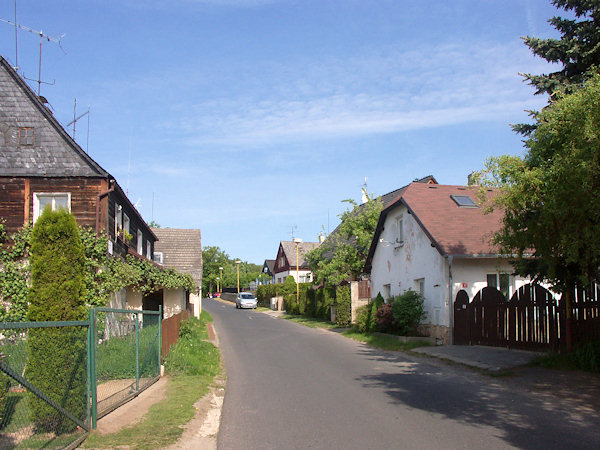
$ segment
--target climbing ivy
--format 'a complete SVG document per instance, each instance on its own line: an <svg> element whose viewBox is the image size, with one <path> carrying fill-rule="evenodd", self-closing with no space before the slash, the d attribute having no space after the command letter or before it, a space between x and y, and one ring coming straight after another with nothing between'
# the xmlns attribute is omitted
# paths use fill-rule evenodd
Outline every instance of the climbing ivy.
<svg viewBox="0 0 600 450"><path fill-rule="evenodd" d="M183 288L191 292L197 289L193 278L188 274L182 274L172 269L158 266L149 260L137 258L129 254L125 260L107 255L108 241L107 236L98 236L90 227L79 227L80 235L85 251L85 303L87 307L107 306L112 294L127 286L132 286L134 290L145 295L162 288L172 289ZM0 244L4 244L0 254L0 263L2 267L0 271L0 321L25 321L28 307L27 299L30 283L30 267L28 257L32 229L32 225L26 225L8 238L4 222L0 218Z"/></svg>

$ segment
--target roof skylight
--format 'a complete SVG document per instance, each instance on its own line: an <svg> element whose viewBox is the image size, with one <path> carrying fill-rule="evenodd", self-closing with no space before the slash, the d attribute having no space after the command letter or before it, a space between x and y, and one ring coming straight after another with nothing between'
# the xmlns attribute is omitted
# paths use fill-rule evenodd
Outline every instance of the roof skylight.
<svg viewBox="0 0 600 450"><path fill-rule="evenodd" d="M450 196L459 207L473 208L477 208L479 206L467 195L456 195L452 194Z"/></svg>

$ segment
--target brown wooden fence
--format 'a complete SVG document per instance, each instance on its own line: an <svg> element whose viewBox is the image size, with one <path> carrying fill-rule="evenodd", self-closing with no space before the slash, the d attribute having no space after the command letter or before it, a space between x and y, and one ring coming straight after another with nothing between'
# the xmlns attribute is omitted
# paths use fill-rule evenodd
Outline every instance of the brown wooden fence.
<svg viewBox="0 0 600 450"><path fill-rule="evenodd" d="M170 348L177 340L179 336L180 328L181 321L188 319L190 314L186 309L178 314L170 317L162 321L161 329L162 335L162 340L161 357L164 359L168 352Z"/></svg>
<svg viewBox="0 0 600 450"><path fill-rule="evenodd" d="M508 301L500 291L492 287L487 287L478 292L470 303L466 292L461 290L457 295L454 305L454 344L475 344L541 350L562 348L565 344L566 314L565 302L556 299L549 291L536 284L527 284L519 289ZM573 317L573 343L581 343L600 338L600 290L597 286L591 291L587 292L580 289L576 292L574 303L572 307Z"/></svg>
<svg viewBox="0 0 600 450"><path fill-rule="evenodd" d="M371 281L367 279L368 280L363 280L358 282L358 295L359 299L371 299Z"/></svg>

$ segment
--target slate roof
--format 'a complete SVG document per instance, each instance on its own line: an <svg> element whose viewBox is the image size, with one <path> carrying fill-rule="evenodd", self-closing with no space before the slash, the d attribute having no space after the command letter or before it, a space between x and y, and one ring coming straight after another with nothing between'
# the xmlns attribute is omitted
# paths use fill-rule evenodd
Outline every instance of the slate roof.
<svg viewBox="0 0 600 450"><path fill-rule="evenodd" d="M111 177L108 173L82 150L54 117L51 112L5 59L0 55L0 176L83 177ZM18 136L20 127L34 127L34 146L19 145Z"/></svg>
<svg viewBox="0 0 600 450"><path fill-rule="evenodd" d="M307 253L320 245L320 243L316 242L303 242L298 244L298 258L299 268L307 268L305 255ZM289 263L290 267L296 267L296 244L292 241L281 241L280 245L283 249L285 256Z"/></svg>
<svg viewBox="0 0 600 450"><path fill-rule="evenodd" d="M151 228L159 240L154 245L154 252L163 252L163 265L183 273L190 273L200 284L202 271L202 256L201 233L200 229Z"/></svg>
<svg viewBox="0 0 600 450"><path fill-rule="evenodd" d="M459 207L450 195L467 195L477 203L477 187L411 183L398 198L382 211L367 259L366 270L369 271L373 256L388 213L402 204L406 207L431 241L432 245L437 248L441 255L466 256L498 256L498 249L494 247L490 241L494 233L500 228L504 211L496 209L491 214L483 214L483 207ZM487 194L490 198L495 195L495 191L490 189Z"/></svg>

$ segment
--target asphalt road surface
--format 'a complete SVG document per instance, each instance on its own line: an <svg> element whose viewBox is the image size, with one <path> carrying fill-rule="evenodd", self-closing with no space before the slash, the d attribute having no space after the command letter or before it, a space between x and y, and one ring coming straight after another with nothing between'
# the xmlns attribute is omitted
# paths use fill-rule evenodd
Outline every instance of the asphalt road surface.
<svg viewBox="0 0 600 450"><path fill-rule="evenodd" d="M294 448L367 449L544 448L600 448L600 418L595 411L573 408L568 400L512 388L500 378L493 378L463 367L450 365L433 359L377 350L329 331L313 329L251 310L237 310L234 305L205 299L202 306L213 316L226 368L227 384L218 441L219 449L290 449Z"/></svg>

